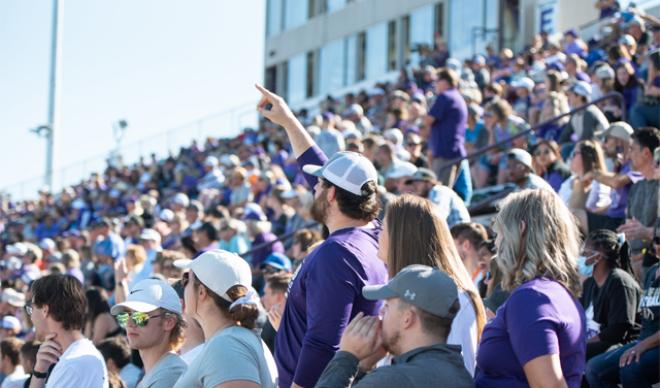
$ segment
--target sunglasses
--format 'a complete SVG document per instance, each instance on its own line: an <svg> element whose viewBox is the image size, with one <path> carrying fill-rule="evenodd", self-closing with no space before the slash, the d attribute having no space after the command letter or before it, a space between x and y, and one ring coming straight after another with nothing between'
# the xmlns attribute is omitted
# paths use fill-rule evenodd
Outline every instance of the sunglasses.
<svg viewBox="0 0 660 388"><path fill-rule="evenodd" d="M150 319L167 315L166 313L151 316L147 313L141 312L134 312L130 313L124 312L116 315L116 319L118 323L121 328L126 328L130 317L136 326L142 328L149 324Z"/></svg>
<svg viewBox="0 0 660 388"><path fill-rule="evenodd" d="M411 142L407 143L408 148L409 147L412 147L420 145L420 143L412 142Z"/></svg>
<svg viewBox="0 0 660 388"><path fill-rule="evenodd" d="M182 278L181 283L184 289L187 286L190 280L190 272L186 272L182 274Z"/></svg>
<svg viewBox="0 0 660 388"><path fill-rule="evenodd" d="M540 149L536 151L535 151L534 155L537 156L544 155L548 155L552 152L548 149Z"/></svg>
<svg viewBox="0 0 660 388"><path fill-rule="evenodd" d="M33 311L32 301L27 301L24 307L27 315L30 316L32 315Z"/></svg>

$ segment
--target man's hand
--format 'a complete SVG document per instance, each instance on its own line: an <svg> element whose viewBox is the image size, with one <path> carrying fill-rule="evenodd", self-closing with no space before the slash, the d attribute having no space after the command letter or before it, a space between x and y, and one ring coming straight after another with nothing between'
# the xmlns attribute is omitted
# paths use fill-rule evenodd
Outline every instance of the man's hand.
<svg viewBox="0 0 660 388"><path fill-rule="evenodd" d="M339 346L341 351L345 351L351 353L359 360L363 360L377 352L382 348L382 340L381 333L382 327L379 317L373 316L366 316L362 313L359 313L349 324L343 334Z"/></svg>
<svg viewBox="0 0 660 388"><path fill-rule="evenodd" d="M256 88L261 92L262 96L257 107L258 112L272 122L281 126L286 127L292 120L296 120L294 115L282 97L268 90L259 84L255 84ZM271 105L270 109L267 109L267 105Z"/></svg>
<svg viewBox="0 0 660 388"><path fill-rule="evenodd" d="M652 238L652 228L649 228L640 223L637 219L634 218L630 220L627 220L625 224L621 225L617 230L617 232L625 234L627 240L647 240Z"/></svg>
<svg viewBox="0 0 660 388"><path fill-rule="evenodd" d="M278 331L280 325L283 312L284 308L284 305L280 306L280 304L276 304L271 307L267 314L268 319L275 331Z"/></svg>
<svg viewBox="0 0 660 388"><path fill-rule="evenodd" d="M630 365L633 361L638 363L642 354L647 350L643 340L634 346L628 349L622 354L620 358L619 363L620 368Z"/></svg>
<svg viewBox="0 0 660 388"><path fill-rule="evenodd" d="M114 264L115 276L115 283L120 283L125 280L127 280L128 275L128 271L127 267L126 258L122 257Z"/></svg>
<svg viewBox="0 0 660 388"><path fill-rule="evenodd" d="M60 345L54 340L57 334L51 334L46 337L46 341L41 344L38 351L34 368L37 371L43 373L47 372L50 366L58 362L62 354L62 350Z"/></svg>

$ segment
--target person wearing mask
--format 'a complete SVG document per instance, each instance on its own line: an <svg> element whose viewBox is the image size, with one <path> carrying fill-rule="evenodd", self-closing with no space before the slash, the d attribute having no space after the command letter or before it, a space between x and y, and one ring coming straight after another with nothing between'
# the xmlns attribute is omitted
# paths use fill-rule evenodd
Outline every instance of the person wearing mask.
<svg viewBox="0 0 660 388"><path fill-rule="evenodd" d="M404 195L397 198L388 205L382 232L379 241L378 257L386 263L390 278L394 277L399 271L411 264L421 264L439 268L452 279L459 291L460 308L454 318L447 340L447 344L460 345L463 353L463 360L465 367L472 377L474 372L477 347L486 319L484 307L476 287L462 262L455 247L449 230L443 219L438 217L437 212L428 200L409 195Z"/></svg>
<svg viewBox="0 0 660 388"><path fill-rule="evenodd" d="M112 307L111 312L116 318L121 327L125 329L130 347L139 351L144 366L145 374L136 387L140 388L171 388L186 369L186 363L176 353L183 342L183 333L185 325L182 316L182 308L180 300L175 290L167 282L157 279L146 279L136 284L131 290L126 300Z"/></svg>
<svg viewBox="0 0 660 388"><path fill-rule="evenodd" d="M516 190L535 189L540 189L549 190L554 192L554 190L545 180L534 173L534 169L532 161L532 157L526 150L515 148L509 151L507 155L507 169L509 176L508 181L516 185Z"/></svg>
<svg viewBox="0 0 660 388"><path fill-rule="evenodd" d="M143 375L142 369L131 363L131 350L127 341L122 337L112 337L104 340L97 345L97 349L100 351L104 358L109 372L118 375L127 388L135 388Z"/></svg>
<svg viewBox="0 0 660 388"><path fill-rule="evenodd" d="M270 388L275 387L278 375L274 359L266 345L253 330L259 314L258 297L251 288L252 278L249 265L244 259L230 252L218 250L212 250L204 253L195 259L179 262L178 266L189 271L184 273L184 295L186 314L197 320L203 331L207 344L176 383L175 388L185 388L202 387L206 388L238 386L253 388L259 387Z"/></svg>
<svg viewBox="0 0 660 388"><path fill-rule="evenodd" d="M314 386L323 370L336 351L341 334L350 320L360 311L368 315L376 315L380 307L378 302L365 299L360 293L363 286L384 283L387 273L385 266L376 256L381 224L377 219L380 205L377 194L377 171L367 158L355 153L348 152L338 153L329 161L293 114L282 98L257 85L262 95L258 108L259 112L269 120L285 128L295 156L303 170L309 185L314 188L314 201L312 207L313 217L327 228L327 239L306 257L292 283L277 338L276 358L278 365L280 387Z"/></svg>
<svg viewBox="0 0 660 388"><path fill-rule="evenodd" d="M495 318L488 323L484 329L477 356L477 367L475 382L477 387L532 386L561 386L573 388L580 387L585 365L586 340L585 333L585 315L578 298L582 289L576 263L579 252L578 229L569 210L555 193L548 190L536 189L510 194L503 202L495 220L494 229L496 233L497 262L502 271L502 287L512 292L506 302L497 310Z"/></svg>
<svg viewBox="0 0 660 388"><path fill-rule="evenodd" d="M434 172L428 169L420 168L405 182L409 192L421 197L429 200L436 206L439 213L450 227L460 223L470 222L470 216L464 202L455 192L438 181Z"/></svg>
<svg viewBox="0 0 660 388"><path fill-rule="evenodd" d="M562 160L558 144L553 140L541 140L536 146L534 150L534 160L539 177L540 176L552 187L555 192L559 192L562 183L571 176L570 170Z"/></svg>
<svg viewBox="0 0 660 388"><path fill-rule="evenodd" d="M31 286L32 300L26 307L26 311L31 318L36 332L36 337L44 340L39 348L30 383L30 388L66 388L75 387L108 388L108 374L103 357L90 340L85 338L81 332L85 323L86 307L85 293L79 281L70 275L49 275L36 280Z"/></svg>
<svg viewBox="0 0 660 388"><path fill-rule="evenodd" d="M24 384L28 377L20 363L20 350L24 343L20 339L10 337L0 341L0 370L5 377L2 381L0 388L23 388Z"/></svg>
<svg viewBox="0 0 660 388"><path fill-rule="evenodd" d="M599 229L590 233L585 242L582 253L578 260L578 268L582 276L586 278L583 284L583 291L580 299L586 313L587 323L587 361L616 345L621 345L630 341L636 333L636 310L642 293L632 274L628 242L621 242L616 233L609 230Z"/></svg>
<svg viewBox="0 0 660 388"><path fill-rule="evenodd" d="M340 341L339 350L324 371L316 387L322 388L341 387L375 387L394 388L444 386L465 388L474 386L472 379L462 364L459 346L449 344L449 337L452 324L459 311L459 292L452 278L437 268L418 264L405 267L386 284L363 287L362 292L366 298L385 301L382 313L382 321L377 317L364 316L360 313L348 326ZM372 369L376 361L388 352L394 356L392 365Z"/></svg>
<svg viewBox="0 0 660 388"><path fill-rule="evenodd" d="M437 96L435 101L424 121L423 137L428 139L433 170L439 181L448 187L452 187L458 173L458 165L445 167L446 163L454 158L466 156L465 145L465 131L467 124L467 105L458 88L459 77L452 69L442 68L437 73L436 90Z"/></svg>
<svg viewBox="0 0 660 388"><path fill-rule="evenodd" d="M615 349L595 357L588 361L586 371L586 378L591 388L618 387L620 384L624 388L650 388L660 381L660 367L658 363L660 356L660 289L660 264L656 264L649 269L643 284L644 290L640 300L638 312L641 319L641 329L638 339ZM660 232L656 231L654 243L656 254L660 254Z"/></svg>

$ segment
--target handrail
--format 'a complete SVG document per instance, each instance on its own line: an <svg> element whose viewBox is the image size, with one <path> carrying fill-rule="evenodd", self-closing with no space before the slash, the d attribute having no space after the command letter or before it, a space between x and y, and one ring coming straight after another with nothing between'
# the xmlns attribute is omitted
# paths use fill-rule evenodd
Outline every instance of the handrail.
<svg viewBox="0 0 660 388"><path fill-rule="evenodd" d="M243 253L241 253L238 255L244 258L249 257L256 251L265 248L278 242L284 242L294 237L297 232L301 229L306 229L318 225L318 222L314 221L306 224L297 230L278 236L275 240L262 243L255 247L251 247L251 249Z"/></svg>
<svg viewBox="0 0 660 388"><path fill-rule="evenodd" d="M542 123L536 125L525 131L519 133L507 139L491 145L481 148L466 156L455 158L444 163L440 166L440 170L456 165L464 160L471 160L488 152L494 149L496 149L518 138L524 137L529 135L533 132L537 131L543 127L548 125L565 117L574 115L576 113L585 110L590 106L606 100L613 99L618 100L622 114L622 120L625 120L626 113L625 108L625 101L622 94L617 92L613 92L606 95L578 107L570 111L554 117Z"/></svg>

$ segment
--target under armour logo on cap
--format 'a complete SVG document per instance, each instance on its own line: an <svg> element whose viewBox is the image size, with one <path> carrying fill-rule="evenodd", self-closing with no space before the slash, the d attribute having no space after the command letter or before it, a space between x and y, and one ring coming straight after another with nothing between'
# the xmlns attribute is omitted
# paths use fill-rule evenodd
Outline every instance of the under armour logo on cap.
<svg viewBox="0 0 660 388"><path fill-rule="evenodd" d="M404 293L404 297L408 299L413 300L415 299L416 293L412 292L408 289L406 289Z"/></svg>

